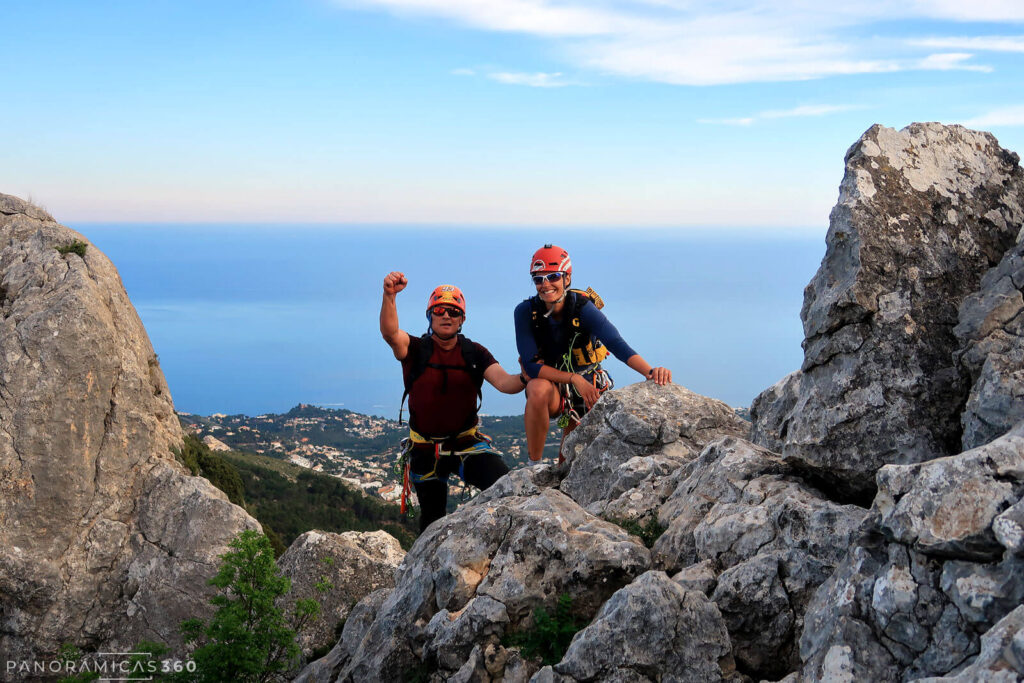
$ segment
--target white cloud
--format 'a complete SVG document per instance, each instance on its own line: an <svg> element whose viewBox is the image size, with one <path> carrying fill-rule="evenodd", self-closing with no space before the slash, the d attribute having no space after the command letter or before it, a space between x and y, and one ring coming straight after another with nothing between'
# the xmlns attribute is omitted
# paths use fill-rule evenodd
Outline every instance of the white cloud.
<svg viewBox="0 0 1024 683"><path fill-rule="evenodd" d="M748 126L765 119L772 119L821 116L846 111L865 108L859 105L802 105L791 109L783 110L768 110L746 117L724 118L714 119L705 118L696 120L698 123L709 124Z"/></svg>
<svg viewBox="0 0 1024 683"><path fill-rule="evenodd" d="M907 41L912 45L940 49L1004 52L1024 52L1024 36L983 36L981 37L954 37L919 39Z"/></svg>
<svg viewBox="0 0 1024 683"><path fill-rule="evenodd" d="M488 73L488 77L499 82L516 85L523 85L533 87L549 88L573 85L572 81L564 80L561 72L551 73L527 73L505 72Z"/></svg>
<svg viewBox="0 0 1024 683"><path fill-rule="evenodd" d="M1024 21L1024 0L911 0L905 3L877 0L827 5L817 0L732 0L726 3L712 0L428 0L334 0L346 6L382 8L397 14L440 18L481 30L522 33L555 41L573 63L618 76L685 85L698 85L805 80L838 75L882 73L910 70L991 70L987 66L964 63L971 57L965 50L1007 48L1024 42L1024 38L1008 38L1002 43L960 43L955 39L915 39L908 35L880 39L870 26L876 22L917 24L927 20L962 21ZM935 49L957 50L949 53L928 54Z"/></svg>
<svg viewBox="0 0 1024 683"><path fill-rule="evenodd" d="M472 76L476 74L476 72L474 69L466 68L456 68L451 71L451 75L466 76Z"/></svg>
<svg viewBox="0 0 1024 683"><path fill-rule="evenodd" d="M930 55L918 61L918 68L925 70L960 70L984 72L991 72L992 68L985 65L976 65L964 64L963 62L973 57L973 55L968 53L945 53Z"/></svg>
<svg viewBox="0 0 1024 683"><path fill-rule="evenodd" d="M1014 106L1006 107L993 110L987 113L961 122L964 125L973 128L984 128L992 126L1024 126L1024 105L1016 105Z"/></svg>

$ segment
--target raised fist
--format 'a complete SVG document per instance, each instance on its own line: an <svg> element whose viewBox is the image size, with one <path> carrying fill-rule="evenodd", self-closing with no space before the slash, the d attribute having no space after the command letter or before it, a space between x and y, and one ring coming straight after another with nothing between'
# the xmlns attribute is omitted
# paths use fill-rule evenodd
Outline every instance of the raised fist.
<svg viewBox="0 0 1024 683"><path fill-rule="evenodd" d="M407 279L403 273L395 271L388 274L384 279L383 288L385 294L393 296L405 289L408 283Z"/></svg>

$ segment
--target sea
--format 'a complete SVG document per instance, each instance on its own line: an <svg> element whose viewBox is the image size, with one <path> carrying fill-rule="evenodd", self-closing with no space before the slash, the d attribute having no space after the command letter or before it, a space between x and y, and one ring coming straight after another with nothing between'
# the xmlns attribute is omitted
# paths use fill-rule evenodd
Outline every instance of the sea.
<svg viewBox="0 0 1024 683"><path fill-rule="evenodd" d="M402 389L400 366L378 332L383 277L392 270L404 272L410 284L397 298L401 327L415 336L426 332L426 297L437 284L452 283L464 289L469 310L463 333L486 346L509 372L518 368L512 310L535 291L527 273L531 254L544 243L556 243L571 252L574 269L573 287L592 287L606 301L604 311L629 344L652 364L671 368L674 382L737 407L747 407L758 393L800 366L802 331L799 315L804 289L825 254L824 232L741 229L718 230L535 228L413 226L72 223L113 261L147 330L179 411L204 415L280 413L302 403L397 418ZM503 395L485 384L482 413L494 415L521 414L524 395ZM619 387L643 379L613 357L605 365Z"/></svg>

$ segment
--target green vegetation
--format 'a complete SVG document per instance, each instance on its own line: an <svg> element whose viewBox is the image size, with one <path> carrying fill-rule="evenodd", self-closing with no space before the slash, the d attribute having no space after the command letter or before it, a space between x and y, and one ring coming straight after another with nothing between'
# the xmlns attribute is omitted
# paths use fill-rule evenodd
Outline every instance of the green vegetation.
<svg viewBox="0 0 1024 683"><path fill-rule="evenodd" d="M418 528L416 518L402 514L398 506L378 500L348 486L336 478L273 458L237 452L214 452L194 435L188 434L181 450L174 453L193 475L202 476L227 494L232 502L243 507L260 522L278 557L302 533L314 529L331 532L384 530L396 537L407 550L415 540Z"/></svg>
<svg viewBox="0 0 1024 683"><path fill-rule="evenodd" d="M83 258L84 258L88 245L86 242L79 240L75 240L69 244L56 247L56 249L60 254L65 255L69 253L73 253Z"/></svg>
<svg viewBox="0 0 1024 683"><path fill-rule="evenodd" d="M84 658L84 653L77 647L69 643L65 643L60 648L56 657L57 661L63 662L65 667L70 670L73 665L75 670L80 669ZM95 671L87 671L59 678L58 683L87 683L95 681L99 678L100 674Z"/></svg>
<svg viewBox="0 0 1024 683"><path fill-rule="evenodd" d="M178 458L190 471L193 476L201 476L207 479L215 486L226 494L231 502L245 508L244 489L238 470L221 456L214 452L193 434L187 434L181 451L175 454Z"/></svg>
<svg viewBox="0 0 1024 683"><path fill-rule="evenodd" d="M666 528L659 523L656 517L651 517L646 524L642 525L635 519L609 519L609 521L619 526L632 535L639 537L647 548L652 548L657 539L665 532Z"/></svg>
<svg viewBox="0 0 1024 683"><path fill-rule="evenodd" d="M282 575L276 564L272 547L268 537L251 530L245 530L230 543L232 550L222 556L222 563L216 576L209 582L221 591L210 601L218 608L209 623L194 619L184 622L181 626L187 642L199 644L192 657L196 665L195 673L183 672L184 679L201 683L232 681L247 683L287 680L286 674L299 662L300 650L295 640L297 632L319 615L320 605L314 600L298 600L288 617L274 604L290 590L290 580Z"/></svg>
<svg viewBox="0 0 1024 683"><path fill-rule="evenodd" d="M558 663L564 656L574 636L582 627L571 615L572 597L564 593L559 596L554 613L549 615L542 605L534 610L534 628L527 631L506 635L502 642L506 646L519 647L524 657L531 659L539 658L543 665L553 665Z"/></svg>
<svg viewBox="0 0 1024 683"><path fill-rule="evenodd" d="M311 529L337 532L350 530L371 531L382 529L396 537L404 548L409 549L416 537L418 527L416 521L402 514L398 506L380 501L350 487L338 479L296 466L292 478L265 466L253 456L230 452L225 456L237 469L243 482L248 509L253 516L279 533L285 545L289 545L297 536Z"/></svg>

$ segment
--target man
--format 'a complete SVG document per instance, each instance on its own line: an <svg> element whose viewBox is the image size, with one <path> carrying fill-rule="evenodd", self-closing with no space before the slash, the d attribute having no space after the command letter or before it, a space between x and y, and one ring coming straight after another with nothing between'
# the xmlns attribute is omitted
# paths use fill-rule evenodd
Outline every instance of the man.
<svg viewBox="0 0 1024 683"><path fill-rule="evenodd" d="M663 367L652 367L628 345L586 292L571 290L572 264L567 251L548 243L534 253L530 266L530 274L536 290L535 296L520 303L514 313L517 346L525 374L530 378L526 389L527 399L524 419L529 457L535 462L542 458L550 418L561 415L559 423L564 428L563 437L578 425L581 416L595 404L602 393L614 385L600 364L609 351L617 358L649 380L663 386L671 381L671 371Z"/></svg>
<svg viewBox="0 0 1024 683"><path fill-rule="evenodd" d="M415 488L421 509L420 530L446 514L449 475L457 474L468 484L485 490L509 470L499 453L491 448L489 440L477 431L477 413L482 383L485 379L502 393L515 394L525 388L519 377L505 372L487 349L459 334L466 319L466 300L460 289L451 285L441 285L433 290L427 304L428 334L415 338L399 328L396 297L409 282L402 272L391 272L384 279L380 326L382 336L402 364L404 381L409 400L410 430L404 477L406 490L410 482Z"/></svg>

